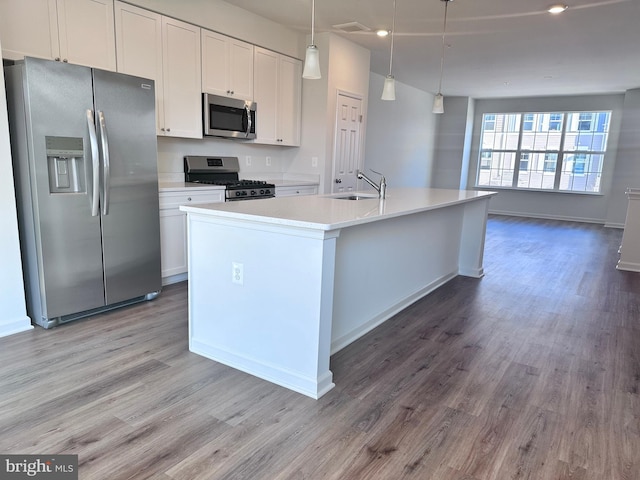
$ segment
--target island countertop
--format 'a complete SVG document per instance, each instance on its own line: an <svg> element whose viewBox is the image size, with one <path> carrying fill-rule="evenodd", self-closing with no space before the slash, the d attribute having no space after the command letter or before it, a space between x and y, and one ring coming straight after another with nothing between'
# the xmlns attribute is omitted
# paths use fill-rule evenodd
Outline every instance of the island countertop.
<svg viewBox="0 0 640 480"><path fill-rule="evenodd" d="M380 200L375 192L349 192L327 195L317 195L296 197L293 201L288 197L179 207L182 211L194 213L302 228L309 228L328 231L366 223L445 207L468 202L495 195L497 192L444 189L420 188L397 188L388 190L385 199ZM351 195L359 195L367 198L356 200L339 199Z"/></svg>

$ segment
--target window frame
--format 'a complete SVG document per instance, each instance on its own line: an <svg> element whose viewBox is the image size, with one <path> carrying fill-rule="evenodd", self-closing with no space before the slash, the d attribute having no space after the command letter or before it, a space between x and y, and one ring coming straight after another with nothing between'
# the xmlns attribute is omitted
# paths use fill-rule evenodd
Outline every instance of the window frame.
<svg viewBox="0 0 640 480"><path fill-rule="evenodd" d="M475 174L474 189L502 189L535 192L548 192L584 195L603 195L602 180L606 168L610 143L613 111L609 109L595 109L537 112L488 112L480 114L481 121L479 134L478 157ZM511 125L515 123L519 125L517 148L483 148L486 131L494 135L513 133L511 129L497 130L498 125ZM554 148L549 148L549 139L542 149L523 149L523 134L554 133L556 138L553 144ZM591 132L593 136L589 150L577 144L572 135L584 133ZM508 168L497 162L495 170L491 165L487 166L487 158L493 159L495 154L495 159L513 157L513 165ZM568 164L579 155L582 159L582 169L575 168L578 163ZM589 181L574 183L575 177L590 176ZM485 130L485 119L490 116L492 130ZM555 167L550 169L551 160L547 160L551 153L555 156ZM541 168L535 158L541 154L545 159ZM550 187L549 173L553 173L553 187ZM539 187L533 174L540 174ZM481 184L481 176L490 177ZM495 174L498 179L495 184L491 178ZM523 184L519 183L521 174L529 177L523 177ZM596 142L595 134L600 136L600 143ZM575 121L575 126L571 128L570 121ZM597 170L591 169L597 161ZM505 146L507 141L503 140L501 147ZM535 180L534 187L530 184L531 180ZM603 150L593 149L599 145ZM606 115L606 121L602 119L601 115ZM564 148L568 136L570 140ZM587 121L590 128L585 129ZM527 163L525 169L521 162ZM589 171L584 169L588 165Z"/></svg>

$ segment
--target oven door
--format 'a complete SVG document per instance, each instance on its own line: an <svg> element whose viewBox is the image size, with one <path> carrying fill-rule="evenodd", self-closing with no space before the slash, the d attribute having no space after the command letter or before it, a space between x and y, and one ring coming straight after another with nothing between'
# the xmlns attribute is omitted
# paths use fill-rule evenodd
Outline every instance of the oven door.
<svg viewBox="0 0 640 480"><path fill-rule="evenodd" d="M256 114L257 106L255 102L230 98L204 93L203 96L203 133L207 136L215 136L246 140L256 138Z"/></svg>

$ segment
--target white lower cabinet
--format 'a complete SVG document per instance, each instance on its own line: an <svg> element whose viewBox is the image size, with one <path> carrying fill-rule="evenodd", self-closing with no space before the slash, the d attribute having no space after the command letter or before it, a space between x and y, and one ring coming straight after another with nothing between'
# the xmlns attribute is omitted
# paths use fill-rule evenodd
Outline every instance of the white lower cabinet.
<svg viewBox="0 0 640 480"><path fill-rule="evenodd" d="M186 213L179 211L179 205L191 205L224 202L224 189L216 190L202 190L191 192L175 191L161 192L159 197L160 209L161 257L161 270L163 285L184 281L187 277L187 232Z"/></svg>
<svg viewBox="0 0 640 480"><path fill-rule="evenodd" d="M305 185L303 186L277 186L275 193L276 197L292 196L307 195L314 195L318 193L318 185Z"/></svg>

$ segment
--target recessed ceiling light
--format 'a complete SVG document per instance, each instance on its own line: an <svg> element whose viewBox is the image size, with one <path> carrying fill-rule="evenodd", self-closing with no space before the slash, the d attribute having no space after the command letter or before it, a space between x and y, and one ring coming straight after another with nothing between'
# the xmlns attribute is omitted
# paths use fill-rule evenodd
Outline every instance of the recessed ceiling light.
<svg viewBox="0 0 640 480"><path fill-rule="evenodd" d="M548 12L554 14L558 14L563 12L569 7L566 5L562 4L559 4L551 6L548 8Z"/></svg>
<svg viewBox="0 0 640 480"><path fill-rule="evenodd" d="M376 31L377 36L381 37L385 37L389 35L389 30L386 30L380 29Z"/></svg>

